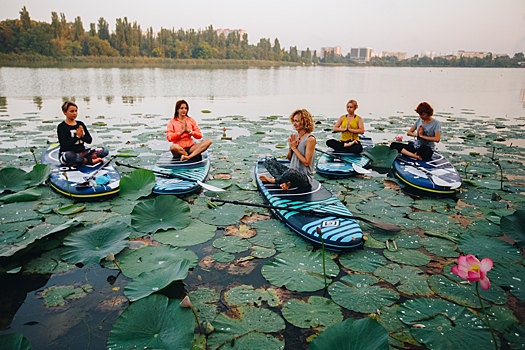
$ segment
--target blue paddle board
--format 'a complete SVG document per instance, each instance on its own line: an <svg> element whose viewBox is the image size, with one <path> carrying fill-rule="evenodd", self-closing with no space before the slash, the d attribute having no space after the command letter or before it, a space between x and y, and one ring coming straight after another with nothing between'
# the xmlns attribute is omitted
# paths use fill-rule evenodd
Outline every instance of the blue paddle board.
<svg viewBox="0 0 525 350"><path fill-rule="evenodd" d="M356 175L356 172L351 164L355 164L363 168L367 167L371 161L364 153L357 154L351 153L344 153L336 152L330 149L321 155L316 165L316 172L323 177L332 178L344 178ZM363 148L363 152L374 147L374 143L371 137L362 136L360 138Z"/></svg>
<svg viewBox="0 0 525 350"><path fill-rule="evenodd" d="M254 172L258 188L265 202L273 206L290 208L289 210L271 209L272 213L289 228L307 240L317 245L324 244L327 249L338 251L359 247L364 243L362 229L356 220L348 218L341 218L333 215L351 216L353 214L333 194L318 182L314 180L311 188L302 189L294 188L283 190L276 184L263 183L259 178L260 175L269 173L264 166L264 159L257 162ZM294 209L313 210L327 214L323 216L294 212ZM317 233L317 227L321 228L322 236ZM288 166L290 162L278 160Z"/></svg>
<svg viewBox="0 0 525 350"><path fill-rule="evenodd" d="M43 152L41 160L43 164L48 164L50 167L50 175L49 180L51 188L59 193L76 200L89 201L106 199L118 195L119 191L120 175L111 163L101 168L110 158L106 158L104 162L93 165L85 165L77 167L63 166L58 159L60 146L57 142L56 144L52 144ZM97 171L96 178L92 180L88 186L79 186L84 182Z"/></svg>
<svg viewBox="0 0 525 350"><path fill-rule="evenodd" d="M156 164L152 170L154 171L177 175L187 179L165 177L160 175L156 174L156 183L153 189L153 193L160 194L171 194L179 196L186 196L195 192L202 188L196 181L204 182L207 178L210 170L210 161L208 151L204 151L199 158L199 156L193 158L187 161L180 161L180 158L174 158L171 152L167 152L161 155Z"/></svg>
<svg viewBox="0 0 525 350"><path fill-rule="evenodd" d="M442 155L435 151L432 158L428 161L421 161L405 156L398 156L392 165L394 174L403 184L407 185L416 190L428 195L442 196L455 195L458 191L462 184L461 176L454 166Z"/></svg>

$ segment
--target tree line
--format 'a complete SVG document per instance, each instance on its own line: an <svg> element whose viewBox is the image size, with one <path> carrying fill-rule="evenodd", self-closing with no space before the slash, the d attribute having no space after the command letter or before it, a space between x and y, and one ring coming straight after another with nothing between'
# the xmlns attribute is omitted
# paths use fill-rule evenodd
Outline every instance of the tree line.
<svg viewBox="0 0 525 350"><path fill-rule="evenodd" d="M241 35L234 31L227 35L215 31L212 24L203 30L166 29L162 27L156 34L151 26L144 31L137 22L130 23L126 17L116 19L115 30L111 33L109 23L101 16L97 23L90 23L87 31L80 16L76 17L73 22L67 20L63 13L51 12L51 23L32 20L25 5L20 12L20 18L0 21L0 54L5 54L9 57L18 56L48 57L57 59L86 56L91 57L151 57L167 59L242 60L252 60L286 62L298 64L335 64L358 65L349 55L339 56L329 52L322 59L318 57L316 50L298 50L295 45L287 50L282 48L278 39L261 38L256 45L249 44L247 33ZM523 60L523 53L518 53L512 58L506 56L493 58L490 54L483 58L433 58L424 57L416 59L399 60L395 57L372 58L367 64L377 66L454 66L477 67L517 67Z"/></svg>

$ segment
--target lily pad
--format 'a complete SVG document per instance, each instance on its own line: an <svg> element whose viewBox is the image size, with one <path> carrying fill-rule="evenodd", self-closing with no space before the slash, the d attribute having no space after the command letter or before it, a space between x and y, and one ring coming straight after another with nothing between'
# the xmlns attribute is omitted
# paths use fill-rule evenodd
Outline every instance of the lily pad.
<svg viewBox="0 0 525 350"><path fill-rule="evenodd" d="M374 272L377 268L386 264L387 260L382 256L372 251L368 250L356 250L344 254L339 257L339 261L344 267L353 271L365 273L370 273Z"/></svg>
<svg viewBox="0 0 525 350"><path fill-rule="evenodd" d="M198 262L198 257L194 252L183 248L176 248L168 246L148 246L135 250L127 254L119 260L124 275L130 278L136 278L142 273L152 271L161 268L168 270L170 270L172 265L176 264L180 261L185 259L190 262L189 267L192 268L196 266Z"/></svg>
<svg viewBox="0 0 525 350"><path fill-rule="evenodd" d="M220 299L220 294L213 289L209 288L203 288L201 287L196 290L189 293L189 296L194 308L196 311L201 322L207 321L208 322L212 322L218 314L217 309L217 304Z"/></svg>
<svg viewBox="0 0 525 350"><path fill-rule="evenodd" d="M252 305L261 306L263 301L267 302L269 306L274 307L279 306L281 303L279 297L274 289L255 288L249 285L240 285L242 286L237 286L230 289L224 293L224 298L227 303L232 306L239 305Z"/></svg>
<svg viewBox="0 0 525 350"><path fill-rule="evenodd" d="M426 250L435 255L443 257L454 257L454 258L459 256L459 254L456 250L456 244L450 241L441 238L433 237L430 237L422 239L422 243Z"/></svg>
<svg viewBox="0 0 525 350"><path fill-rule="evenodd" d="M52 286L46 289L42 292L42 296L47 307L62 306L66 304L66 299L69 300L77 299L81 298L85 296L93 290L93 287L89 284L85 284L78 287L70 286Z"/></svg>
<svg viewBox="0 0 525 350"><path fill-rule="evenodd" d="M272 256L276 254L276 250L272 248L269 248L257 246L252 246L250 255L256 258L267 258Z"/></svg>
<svg viewBox="0 0 525 350"><path fill-rule="evenodd" d="M385 168L390 169L394 161L398 154L396 150L392 149L388 146L382 145L378 145L364 152L365 155L371 159L374 168Z"/></svg>
<svg viewBox="0 0 525 350"><path fill-rule="evenodd" d="M343 322L334 325L328 328L315 338L309 347L309 350L366 350L370 349L381 350L389 350L388 341L389 336L387 331L376 321L367 317L359 320L349 318Z"/></svg>
<svg viewBox="0 0 525 350"><path fill-rule="evenodd" d="M126 247L127 241L130 234L130 227L124 223L114 220L112 220L101 224L89 226L81 230L71 233L64 240L64 244L66 249L63 255L64 260L74 264L81 263L85 265L90 264L97 264L110 253L116 254Z"/></svg>
<svg viewBox="0 0 525 350"><path fill-rule="evenodd" d="M150 170L144 169L137 169L127 175L122 177L119 184L120 188L120 196L126 199L132 200L136 200L142 197L146 197L151 194L153 188L155 184L155 177L154 173Z"/></svg>
<svg viewBox="0 0 525 350"><path fill-rule="evenodd" d="M230 253L224 252L221 251L212 255L212 259L220 263L224 263L231 262L234 260L235 260L235 255Z"/></svg>
<svg viewBox="0 0 525 350"><path fill-rule="evenodd" d="M190 266L190 261L186 259L182 259L171 263L168 268L164 266L151 271L141 273L126 285L125 290L125 294L131 302L138 300L161 290L170 284L175 281L186 279Z"/></svg>
<svg viewBox="0 0 525 350"><path fill-rule="evenodd" d="M500 223L501 231L516 242L517 245L522 248L525 247L525 210L518 210L511 215L502 217Z"/></svg>
<svg viewBox="0 0 525 350"><path fill-rule="evenodd" d="M378 267L373 274L397 286L397 290L408 295L419 295L428 296L432 294L427 282L427 278L423 274L425 273L421 269L411 266L402 266L395 264L390 264Z"/></svg>
<svg viewBox="0 0 525 350"><path fill-rule="evenodd" d="M188 226L190 222L190 210L188 204L175 196L161 195L154 199L142 201L135 206L132 212L132 226L138 231L145 233L154 233L159 230L178 229L182 229Z"/></svg>
<svg viewBox="0 0 525 350"><path fill-rule="evenodd" d="M5 334L0 334L0 343L4 349L9 350L31 350L32 348L30 341L20 333L9 333Z"/></svg>
<svg viewBox="0 0 525 350"><path fill-rule="evenodd" d="M35 165L34 165L32 170L28 173L30 179L28 187L29 186L37 186L43 183L48 180L50 173L50 166L47 164L37 164Z"/></svg>
<svg viewBox="0 0 525 350"><path fill-rule="evenodd" d="M24 170L16 168L10 167L6 167L1 169L0 170L0 191L8 191L15 192L20 191L25 189L30 185L31 179L29 175Z"/></svg>
<svg viewBox="0 0 525 350"><path fill-rule="evenodd" d="M380 281L377 277L361 274L356 274L352 275L346 275L342 277L340 281L334 282L328 289L329 294L332 296L332 300L341 306L356 312L367 313L374 313L382 307L394 304L399 298L399 294L393 290L373 285Z"/></svg>
<svg viewBox="0 0 525 350"><path fill-rule="evenodd" d="M220 249L224 252L229 253L238 253L243 252L249 249L251 245L251 243L245 239L237 236L224 236L217 239L213 242L213 246Z"/></svg>
<svg viewBox="0 0 525 350"><path fill-rule="evenodd" d="M18 192L1 197L0 200L1 201L5 203L26 202L38 200L41 196L41 192L36 188L30 188Z"/></svg>
<svg viewBox="0 0 525 350"><path fill-rule="evenodd" d="M210 209L200 212L198 218L203 222L212 225L219 226L223 226L234 225L240 222L241 218L246 214L244 207L234 206L228 206L220 206L214 209Z"/></svg>
<svg viewBox="0 0 525 350"><path fill-rule="evenodd" d="M522 257L519 249L504 241L490 237L470 234L463 236L458 245L462 252L474 255L480 259L485 257L489 257L496 263L515 263L521 261Z"/></svg>
<svg viewBox="0 0 525 350"><path fill-rule="evenodd" d="M107 347L109 349L128 349L132 348L151 349L164 349L185 350L190 348L194 335L194 328L195 322L194 317L190 308L184 308L179 305L182 300L174 299L169 299L163 295L155 294L131 304L124 311L115 322L109 336Z"/></svg>
<svg viewBox="0 0 525 350"><path fill-rule="evenodd" d="M284 320L276 313L267 309L250 306L239 306L233 318L223 313L219 314L213 323L215 330L208 338L208 346L212 349L217 349L222 347L227 344L235 349L266 349L271 350L284 348L284 343L275 338L267 333L279 332L285 328Z"/></svg>
<svg viewBox="0 0 525 350"><path fill-rule="evenodd" d="M83 204L76 203L58 208L56 208L56 212L62 215L69 215L78 213L84 210L87 207Z"/></svg>
<svg viewBox="0 0 525 350"><path fill-rule="evenodd" d="M421 252L416 250L400 248L396 251L383 250L385 257L392 261L402 264L410 265L419 266L427 265L430 261L430 257Z"/></svg>
<svg viewBox="0 0 525 350"><path fill-rule="evenodd" d="M329 299L318 296L310 296L306 302L298 299L290 299L286 301L282 308L282 315L288 322L299 328L325 328L342 321L343 319L343 315L339 306Z"/></svg>
<svg viewBox="0 0 525 350"><path fill-rule="evenodd" d="M320 252L291 251L290 252L282 253L276 256L273 261L267 262L261 269L262 275L272 284L279 287L283 286L290 290L302 292L310 292L319 290L325 287L323 275L323 269L322 256ZM331 279L339 274L339 268L330 258L326 258L325 262L326 278L327 283L330 283Z"/></svg>
<svg viewBox="0 0 525 350"><path fill-rule="evenodd" d="M212 239L216 233L216 226L206 224L199 220L193 219L187 227L179 230L169 230L155 233L154 237L156 241L174 246L184 247L185 246L191 246L204 243Z"/></svg>
<svg viewBox="0 0 525 350"><path fill-rule="evenodd" d="M472 344L476 344L476 349L494 349L490 330L484 323L481 318L474 314L465 307L457 305L441 299L418 298L405 301L398 309L398 316L402 322L412 327L410 331L416 340L424 344L429 348L438 350L461 349L467 349L472 347ZM413 325L421 325L416 327Z"/></svg>

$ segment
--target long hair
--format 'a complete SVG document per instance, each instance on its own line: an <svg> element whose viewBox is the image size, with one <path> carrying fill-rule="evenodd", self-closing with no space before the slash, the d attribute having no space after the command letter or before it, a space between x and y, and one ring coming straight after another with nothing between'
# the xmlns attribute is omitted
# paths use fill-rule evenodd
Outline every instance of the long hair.
<svg viewBox="0 0 525 350"><path fill-rule="evenodd" d="M302 123L306 131L307 132L311 132L314 130L315 126L312 115L305 109L299 109L295 111L290 115L289 119L292 124L293 122L293 117L297 115Z"/></svg>
<svg viewBox="0 0 525 350"><path fill-rule="evenodd" d="M187 106L188 112L189 114L189 104L184 100L178 100L175 105L175 109L174 118L179 118L178 111L183 103L184 104Z"/></svg>
<svg viewBox="0 0 525 350"><path fill-rule="evenodd" d="M78 110L78 106L73 102L68 100L69 101L66 101L62 104L61 108L63 112L66 112L70 106L73 106L77 108Z"/></svg>

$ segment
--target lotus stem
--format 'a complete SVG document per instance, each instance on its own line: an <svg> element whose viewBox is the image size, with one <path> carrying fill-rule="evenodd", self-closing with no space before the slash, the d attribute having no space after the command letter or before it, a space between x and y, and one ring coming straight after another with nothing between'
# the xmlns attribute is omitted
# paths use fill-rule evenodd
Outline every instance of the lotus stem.
<svg viewBox="0 0 525 350"><path fill-rule="evenodd" d="M30 149L30 153L31 152L34 159L36 165L38 165L38 162L34 153L34 148L31 147Z"/></svg>
<svg viewBox="0 0 525 350"><path fill-rule="evenodd" d="M482 310L484 314L485 320L491 332L492 337L494 344L495 349L498 350L498 345L496 339L496 335L495 337L494 331L491 325L486 311L483 304L481 296L479 290L479 282L476 282L476 293L481 306Z"/></svg>
<svg viewBox="0 0 525 350"><path fill-rule="evenodd" d="M69 193L70 198L72 198L72 194L71 194L69 181L68 177L67 172L63 172L62 174L63 174L67 181L68 195Z"/></svg>
<svg viewBox="0 0 525 350"><path fill-rule="evenodd" d="M200 334L204 334L203 333L202 327L195 309L191 303L189 296L186 295L179 305L182 307L189 307L192 311L194 315L196 321L199 327L199 330Z"/></svg>
<svg viewBox="0 0 525 350"><path fill-rule="evenodd" d="M434 237L442 238L450 241L454 243L459 243L460 240L457 238L449 236L445 234L430 232L425 232L426 235Z"/></svg>
<svg viewBox="0 0 525 350"><path fill-rule="evenodd" d="M122 270L119 264L115 258L113 253L109 253L106 258L108 260L112 262L116 265L120 272L122 272Z"/></svg>

